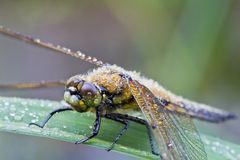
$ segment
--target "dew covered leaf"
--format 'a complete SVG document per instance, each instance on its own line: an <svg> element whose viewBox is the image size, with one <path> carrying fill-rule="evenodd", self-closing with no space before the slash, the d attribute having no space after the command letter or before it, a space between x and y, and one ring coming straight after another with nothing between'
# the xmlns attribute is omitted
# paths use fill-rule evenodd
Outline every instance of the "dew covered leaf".
<svg viewBox="0 0 240 160"><path fill-rule="evenodd" d="M40 123L50 111L63 105L60 102L44 100L0 97L0 131L9 132L20 134L36 136L49 138L59 140L59 141L74 142L83 138L91 132L92 124L95 119L95 115L92 113L79 113L72 111L60 113L57 114L49 121L44 129L39 128L35 126L28 127L29 122L33 122ZM126 134L122 137L113 150L118 152L136 157L139 159L160 159L151 153L148 137L145 127L132 122L129 127L129 129ZM240 159L240 146L219 139L204 135L201 135L202 139L205 145L206 150L209 159L218 159L222 160L233 159ZM103 149L105 149L109 147L114 139L118 134L123 126L120 124L109 120L103 119L102 127L98 136L84 144Z"/></svg>

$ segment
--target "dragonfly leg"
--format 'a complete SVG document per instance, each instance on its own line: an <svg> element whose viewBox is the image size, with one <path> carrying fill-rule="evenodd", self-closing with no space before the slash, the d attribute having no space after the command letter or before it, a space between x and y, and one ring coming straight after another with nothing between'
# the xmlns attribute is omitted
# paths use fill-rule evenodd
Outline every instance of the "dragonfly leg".
<svg viewBox="0 0 240 160"><path fill-rule="evenodd" d="M99 133L101 122L101 114L100 107L98 107L96 113L96 118L94 124L93 130L90 136L89 136L85 138L75 142L75 144L80 144L85 142L91 139L96 136L97 136L98 132Z"/></svg>
<svg viewBox="0 0 240 160"><path fill-rule="evenodd" d="M29 123L29 126L33 125L37 126L41 128L43 128L49 120L53 115L60 112L74 110L70 107L62 107L64 108L60 108L56 109L49 113L41 124L33 123Z"/></svg>
<svg viewBox="0 0 240 160"><path fill-rule="evenodd" d="M151 146L151 150L154 155L159 155L159 153L155 151L154 145L153 142L153 138L152 133L150 127L145 120L145 125L147 129L147 133L149 138L149 141Z"/></svg>
<svg viewBox="0 0 240 160"><path fill-rule="evenodd" d="M144 120L139 118L127 115L115 113L111 113L115 116L124 120L128 120L141 124L146 126L148 136L151 148L152 153L155 155L159 155L159 153L155 151L154 145L153 142L153 135L151 131L151 127L148 125L147 121Z"/></svg>
<svg viewBox="0 0 240 160"><path fill-rule="evenodd" d="M108 114L104 116L106 117L105 118L113 120L120 123L124 124L124 127L119 134L115 139L113 143L111 145L107 150L107 151L111 151L112 150L114 146L120 138L124 135L128 128L128 121L120 118L118 117L114 114Z"/></svg>

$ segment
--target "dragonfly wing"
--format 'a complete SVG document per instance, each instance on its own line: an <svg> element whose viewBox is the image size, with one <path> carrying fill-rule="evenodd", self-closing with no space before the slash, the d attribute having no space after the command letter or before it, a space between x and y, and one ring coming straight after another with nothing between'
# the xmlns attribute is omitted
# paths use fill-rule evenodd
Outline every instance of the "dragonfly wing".
<svg viewBox="0 0 240 160"><path fill-rule="evenodd" d="M170 111L165 107L179 107L169 102L165 103L162 99L156 98L152 92L146 87L142 85L137 81L130 78L128 78L128 84L131 91L140 108L149 124L152 126L153 132L158 142L161 155L162 158L166 160L180 160L184 159L193 160L191 159L198 160L206 160L207 156L205 152L204 146L192 120L188 115L179 113L174 111Z"/></svg>

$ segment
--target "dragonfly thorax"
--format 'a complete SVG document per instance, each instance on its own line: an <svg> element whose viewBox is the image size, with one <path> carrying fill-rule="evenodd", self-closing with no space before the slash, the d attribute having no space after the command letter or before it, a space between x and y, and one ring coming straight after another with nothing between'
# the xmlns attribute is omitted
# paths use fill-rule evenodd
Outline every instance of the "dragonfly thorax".
<svg viewBox="0 0 240 160"><path fill-rule="evenodd" d="M109 113L114 111L118 109L138 110L140 110L136 103L130 91L125 79L121 75L120 73L109 69L103 68L98 69L83 75L76 75L72 77L67 81L65 89L64 97L65 101L71 105L74 109L80 112L85 112L90 111L94 112L96 108L101 105L103 110Z"/></svg>

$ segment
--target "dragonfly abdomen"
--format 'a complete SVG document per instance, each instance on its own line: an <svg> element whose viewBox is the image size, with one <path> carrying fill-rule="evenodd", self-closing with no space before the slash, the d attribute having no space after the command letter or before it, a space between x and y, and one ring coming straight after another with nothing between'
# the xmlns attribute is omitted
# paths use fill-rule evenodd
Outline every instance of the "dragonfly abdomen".
<svg viewBox="0 0 240 160"><path fill-rule="evenodd" d="M228 112L218 109L211 107L207 105L194 102L192 102L187 100L182 102L181 101L183 108L185 108L187 112L187 114L188 114L193 117L196 118L203 120L217 123L220 122L231 119L235 119L237 117L234 113Z"/></svg>

